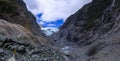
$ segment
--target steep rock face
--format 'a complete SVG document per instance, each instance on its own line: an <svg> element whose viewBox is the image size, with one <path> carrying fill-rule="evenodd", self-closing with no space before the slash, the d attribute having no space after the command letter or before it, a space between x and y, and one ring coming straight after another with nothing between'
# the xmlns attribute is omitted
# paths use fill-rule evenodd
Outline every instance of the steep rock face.
<svg viewBox="0 0 120 61"><path fill-rule="evenodd" d="M22 1L24 0L0 0L0 18L3 19L4 19L10 22L22 25L23 26L32 32L32 33L38 35L43 33L39 32L41 31L39 26L37 25L36 20L36 18L32 15L34 14L32 14L28 11L24 2Z"/></svg>
<svg viewBox="0 0 120 61"><path fill-rule="evenodd" d="M74 14L69 17L66 21L64 25L61 27L59 32L54 35L53 36L54 40L59 44L63 46L64 45L69 46L71 48L70 46L72 45L77 45L76 49L72 51L72 50L69 50L70 53L67 55L70 57L72 56L73 61L106 61L119 61L120 50L119 45L120 47L120 35L119 37L120 33L120 0L94 0L89 4L85 5L84 7ZM73 50L75 47L72 47ZM70 52L71 51L73 52ZM76 58L77 57L79 58Z"/></svg>
<svg viewBox="0 0 120 61"><path fill-rule="evenodd" d="M89 4L88 4L81 9L76 13L68 18L63 26L61 27L59 32L55 35L54 36L56 40L61 40L65 39L63 40L74 42L80 45L85 45L90 44L96 40L97 37L97 39L99 38L112 30L113 27L114 29L116 25L117 28L116 23L120 22L119 21L119 1L117 0L114 1L116 2L113 3L114 0L106 0L107 1L101 0L93 0L93 2ZM91 40L92 39L94 40Z"/></svg>
<svg viewBox="0 0 120 61"><path fill-rule="evenodd" d="M42 38L38 38L34 36L36 35L34 35L23 27L23 26L16 24L10 23L4 20L0 19L0 61L8 61L9 58L13 56L12 55L15 53L13 52L15 48L16 50L16 52L15 57L17 61L47 61L45 60L54 61L54 60L57 61L55 60L60 61L65 61L65 60L61 53L59 52L58 51L58 50L53 48L48 45L42 45L40 41L41 39L44 43L44 39Z"/></svg>

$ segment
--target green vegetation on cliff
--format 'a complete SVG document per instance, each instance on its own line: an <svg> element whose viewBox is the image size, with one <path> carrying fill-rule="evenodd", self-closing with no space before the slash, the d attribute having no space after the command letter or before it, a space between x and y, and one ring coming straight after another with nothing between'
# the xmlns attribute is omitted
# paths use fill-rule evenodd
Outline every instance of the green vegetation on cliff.
<svg viewBox="0 0 120 61"><path fill-rule="evenodd" d="M0 13L14 13L17 8L17 6L16 2L14 2L11 0L0 0Z"/></svg>

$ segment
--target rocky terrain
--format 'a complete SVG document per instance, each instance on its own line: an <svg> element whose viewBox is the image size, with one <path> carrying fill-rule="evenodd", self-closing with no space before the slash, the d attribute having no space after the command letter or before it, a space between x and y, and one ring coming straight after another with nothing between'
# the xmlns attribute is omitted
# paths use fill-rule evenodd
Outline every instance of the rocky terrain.
<svg viewBox="0 0 120 61"><path fill-rule="evenodd" d="M42 32L36 21L35 17L27 10L25 3L21 0L0 0L0 61L6 61L15 54L15 59L18 61L120 61L120 0L94 0L90 3L86 5L81 9L77 12L69 17L68 18L62 27L60 27L60 30L49 38L50 37L46 37ZM16 49L16 54L14 53L14 49Z"/></svg>
<svg viewBox="0 0 120 61"><path fill-rule="evenodd" d="M25 3L21 0L0 0L0 61L9 61L7 60L13 56L14 53L15 55L15 59L18 61L66 61L64 54L62 54L59 50L52 46L52 41L51 43L49 38L48 40L47 36L46 38L43 33L42 33L40 28L36 22L36 20L34 16L26 9L26 7ZM15 51L16 49L16 55L15 53L14 49Z"/></svg>
<svg viewBox="0 0 120 61"><path fill-rule="evenodd" d="M60 47L65 54L73 61L120 61L120 0L93 0L92 2L86 5L81 9L77 12L69 17L64 24L60 29L60 31L53 35L54 41L58 42L57 43L56 46Z"/></svg>

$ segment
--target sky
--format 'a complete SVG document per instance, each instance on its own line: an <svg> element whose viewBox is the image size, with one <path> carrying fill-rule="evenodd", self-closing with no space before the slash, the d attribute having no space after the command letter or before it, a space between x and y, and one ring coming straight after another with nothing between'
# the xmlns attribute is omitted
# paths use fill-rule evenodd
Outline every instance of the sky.
<svg viewBox="0 0 120 61"><path fill-rule="evenodd" d="M59 26L63 25L63 24L67 18L68 17L76 12L86 4L92 1L93 0L24 0L25 4L26 3L28 10L32 12L36 17L37 19L37 23L41 25L40 26L43 28L41 29L46 29L48 28L54 31L55 30L58 28L59 28Z"/></svg>

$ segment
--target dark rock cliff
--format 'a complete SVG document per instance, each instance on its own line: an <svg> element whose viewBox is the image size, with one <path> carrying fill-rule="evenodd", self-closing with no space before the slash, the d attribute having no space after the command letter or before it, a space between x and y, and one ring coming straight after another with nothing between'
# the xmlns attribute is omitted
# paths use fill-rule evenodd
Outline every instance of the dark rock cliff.
<svg viewBox="0 0 120 61"><path fill-rule="evenodd" d="M54 35L53 36L54 40L59 44L63 46L64 45L69 47L68 49L72 48L71 47L71 45L77 45L76 49L72 51L72 50L68 50L71 51L68 55L70 57L72 56L73 61L119 61L120 55L120 47L119 49L120 43L119 45L120 41L120 22L120 0L93 0L92 2L86 5L81 9L79 11L72 15L66 20L65 24L61 27L59 32ZM72 47L73 50L75 47ZM75 57L79 57L78 59ZM111 50L113 51L110 51Z"/></svg>
<svg viewBox="0 0 120 61"><path fill-rule="evenodd" d="M10 22L22 25L23 26L29 30L34 34L38 35L42 34L39 26L37 25L36 20L36 19L31 12L28 11L25 4L22 0L0 0L0 18L3 19L4 19Z"/></svg>
<svg viewBox="0 0 120 61"><path fill-rule="evenodd" d="M79 46L91 44L93 42L101 36L111 31L114 26L115 26L117 21L118 21L120 20L115 18L118 18L119 14L119 9L120 7L119 2L120 4L119 0L117 0L113 3L113 2L115 0L93 0L93 2L84 6L84 7L77 12L73 15L72 15L67 19L65 23L60 29L60 30L55 36L57 35L57 37L54 37L58 40L60 40L65 39L63 40L74 42L78 44ZM112 7L112 3L113 5ZM92 39L94 40L91 40Z"/></svg>

